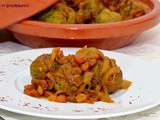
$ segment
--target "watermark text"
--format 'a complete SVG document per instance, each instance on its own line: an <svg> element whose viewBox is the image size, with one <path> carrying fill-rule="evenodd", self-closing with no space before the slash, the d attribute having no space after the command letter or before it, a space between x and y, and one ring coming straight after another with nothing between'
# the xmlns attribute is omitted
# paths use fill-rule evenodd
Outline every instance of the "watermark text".
<svg viewBox="0 0 160 120"><path fill-rule="evenodd" d="M29 4L0 4L0 8L24 8L29 7Z"/></svg>

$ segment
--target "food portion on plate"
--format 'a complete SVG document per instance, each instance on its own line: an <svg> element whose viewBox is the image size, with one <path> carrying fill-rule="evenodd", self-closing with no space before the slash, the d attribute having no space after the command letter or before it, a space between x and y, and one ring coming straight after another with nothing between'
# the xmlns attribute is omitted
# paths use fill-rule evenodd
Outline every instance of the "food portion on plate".
<svg viewBox="0 0 160 120"><path fill-rule="evenodd" d="M57 3L51 8L40 15L38 16L38 20L47 22L51 23L64 24L82 24L101 23L105 23L116 22L125 20L132 19L142 16L150 12L151 10L151 8L145 3L140 0L59 0L59 2Z"/></svg>
<svg viewBox="0 0 160 120"><path fill-rule="evenodd" d="M42 97L46 98L50 101L60 102L65 103L63 102L86 103L93 103L99 101L107 102L112 104L113 101L109 94L113 93L121 89L128 89L131 84L131 82L123 79L122 71L118 65L117 65L115 60L105 56L102 52L95 48L89 47L91 48L84 47L77 51L75 55L71 54L71 55L64 56L63 51L60 50L60 48L54 48L51 54L44 54L36 58L32 63L30 67L30 70L32 78L32 83L24 87L24 93L30 96L41 98Z"/></svg>

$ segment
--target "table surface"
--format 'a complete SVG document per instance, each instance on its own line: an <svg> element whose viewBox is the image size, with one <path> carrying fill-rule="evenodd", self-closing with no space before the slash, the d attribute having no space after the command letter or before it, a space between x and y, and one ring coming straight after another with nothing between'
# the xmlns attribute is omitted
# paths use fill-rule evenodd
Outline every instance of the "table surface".
<svg viewBox="0 0 160 120"><path fill-rule="evenodd" d="M160 63L160 25L157 25L156 27L142 34L133 44L123 48L115 50L114 51L122 53L127 54L134 56L139 57L142 59L155 61L159 61ZM103 120L160 120L160 106L158 106L156 107L146 111L135 114L125 116L121 117L105 119ZM6 55L6 54L18 51L31 49L31 48L9 41L5 42L0 43L0 56ZM9 112L4 110L1 110L0 108L0 116L4 117L7 120L43 120L42 118L32 117L27 116Z"/></svg>

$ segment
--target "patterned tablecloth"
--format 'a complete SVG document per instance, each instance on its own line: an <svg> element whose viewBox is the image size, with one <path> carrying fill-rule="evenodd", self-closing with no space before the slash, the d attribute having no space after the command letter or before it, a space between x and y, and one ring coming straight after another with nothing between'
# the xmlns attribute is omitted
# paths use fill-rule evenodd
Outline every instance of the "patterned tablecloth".
<svg viewBox="0 0 160 120"><path fill-rule="evenodd" d="M159 25L153 29L146 32L141 35L132 45L116 50L114 51L118 52L131 55L134 56L139 57L146 60L150 60L158 62L159 61L160 63L160 25ZM159 106L152 109L139 113L131 115L121 117L105 119L103 120L160 120L160 106ZM23 50L32 49L30 48L16 43L10 42L2 42L4 43L0 43L0 56L10 53ZM6 111L0 109L0 116L1 116L7 120L44 120L41 118L31 117L23 115L13 113ZM47 120L46 118L45 120ZM1 117L0 119L1 120Z"/></svg>

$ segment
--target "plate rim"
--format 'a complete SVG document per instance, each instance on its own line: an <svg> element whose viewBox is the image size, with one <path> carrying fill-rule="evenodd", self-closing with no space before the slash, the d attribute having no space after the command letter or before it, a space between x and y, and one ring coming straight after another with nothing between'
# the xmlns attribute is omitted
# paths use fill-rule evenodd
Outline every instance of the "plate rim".
<svg viewBox="0 0 160 120"><path fill-rule="evenodd" d="M79 115L73 116L69 116L53 115L49 115L45 114L35 113L24 111L19 110L10 108L2 105L0 103L0 108L4 110L18 114L26 115L36 117L46 118L59 119L68 119L66 120L73 119L71 120L76 119L76 120L83 119L95 119L110 118L120 117L122 116L129 115L142 112L148 110L157 106L160 105L160 99L159 102L155 102L154 104L149 105L145 107L134 110L130 110L129 112L124 112L114 113L113 115L113 113L109 115L105 114L98 115L86 116Z"/></svg>

